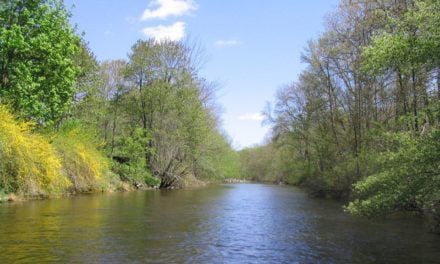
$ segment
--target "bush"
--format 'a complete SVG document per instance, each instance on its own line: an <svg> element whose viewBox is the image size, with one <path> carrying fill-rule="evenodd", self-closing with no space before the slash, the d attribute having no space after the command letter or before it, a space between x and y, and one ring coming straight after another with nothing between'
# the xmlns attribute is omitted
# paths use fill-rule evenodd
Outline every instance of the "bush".
<svg viewBox="0 0 440 264"><path fill-rule="evenodd" d="M145 184L151 187L156 187L160 186L161 181L157 178L151 175L151 174L142 163L139 164L131 162L127 164L115 164L114 168L115 172L119 175L122 180L129 183L133 185L140 185Z"/></svg>
<svg viewBox="0 0 440 264"><path fill-rule="evenodd" d="M31 195L47 195L61 192L71 184L68 180L62 173L62 164L55 150L45 137L31 132L33 127L33 123L16 121L14 116L10 112L7 107L0 105L0 188L7 193L15 193Z"/></svg>
<svg viewBox="0 0 440 264"><path fill-rule="evenodd" d="M107 188L106 184L109 180L110 174L110 161L99 151L99 147L103 144L97 138L93 132L85 128L80 122L74 121L70 121L63 125L59 130L52 134L53 145L58 152L62 162L63 171L72 183L71 191L78 192L85 192L101 190Z"/></svg>
<svg viewBox="0 0 440 264"><path fill-rule="evenodd" d="M0 203L6 201L7 201L7 196L6 192L2 189L0 189Z"/></svg>
<svg viewBox="0 0 440 264"><path fill-rule="evenodd" d="M148 186L155 187L160 186L161 180L153 176L150 171L146 162L145 155L145 147L151 138L150 135L140 128L135 129L131 135L127 135L118 140L120 145L117 152L117 156L126 158L126 163L121 164L115 163L114 169L120 176L122 180L128 182L133 185L140 185L147 184ZM154 153L152 149L149 149L150 154Z"/></svg>
<svg viewBox="0 0 440 264"><path fill-rule="evenodd" d="M362 181L355 184L355 190L358 194L359 198L350 204L347 208L352 214L361 215L372 216L398 210L422 210L436 212L436 208L440 203L440 131L433 131L419 138L408 133L388 133L383 136L389 148L378 155L381 161L378 172L369 176Z"/></svg>

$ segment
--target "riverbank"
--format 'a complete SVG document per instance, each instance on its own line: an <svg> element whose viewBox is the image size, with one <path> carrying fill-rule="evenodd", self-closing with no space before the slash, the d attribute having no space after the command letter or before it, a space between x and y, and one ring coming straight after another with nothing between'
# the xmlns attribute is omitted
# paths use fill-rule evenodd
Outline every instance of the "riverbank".
<svg viewBox="0 0 440 264"><path fill-rule="evenodd" d="M243 179L226 179L222 182L224 183L231 184L240 184L251 183L251 181Z"/></svg>
<svg viewBox="0 0 440 264"><path fill-rule="evenodd" d="M160 188L157 186L149 186L145 184L131 184L122 181L118 181L114 186L104 189L98 190L94 190L79 192L67 192L60 194L41 195L19 194L11 193L7 194L0 191L0 203L17 202L22 202L38 200L42 200L57 199L66 197L70 197L80 195L94 194L101 193L119 193L136 191L159 190L157 189L168 190L179 190L183 189L190 190L216 185L224 183L232 184L245 183L250 183L250 181L244 180L234 179L230 179L219 181L205 181L199 180L194 177L188 177L188 178L177 181L175 185L165 188Z"/></svg>
<svg viewBox="0 0 440 264"><path fill-rule="evenodd" d="M67 192L62 194L42 195L37 195L15 194L13 193L7 194L0 192L0 203L15 202L23 202L36 200L59 199L57 198L70 197L80 195L99 193L111 193L126 192L139 191L154 190L161 189L157 186L153 187L145 184L144 185L136 184L130 184L126 182L120 181L116 185L106 189L96 190L92 191L76 192ZM213 181L205 181L199 180L194 177L188 177L185 179L178 180L175 185L165 188L161 188L164 190L179 190L183 189L190 190L207 187L220 184L242 184L253 183L249 180L239 179L229 179Z"/></svg>
<svg viewBox="0 0 440 264"><path fill-rule="evenodd" d="M429 232L435 234L440 235L440 202L439 204L430 206L430 208L404 208L396 207L395 209L382 214L368 217L364 216L359 216L367 219L378 219L382 218L387 217L393 218L393 215L408 215L413 216L415 215L426 220L428 224L429 228ZM305 184L289 184L287 185L295 186L302 189L306 191L310 197L318 199L333 200L339 202L344 203L343 207L346 212L351 213L348 209L348 205L354 201L356 201L356 196L349 190L339 191L341 190L324 190L322 189L318 190Z"/></svg>
<svg viewBox="0 0 440 264"><path fill-rule="evenodd" d="M140 185L136 185L130 184L126 182L119 181L117 185L112 186L105 189L97 190L81 191L71 192L67 192L59 194L41 195L20 194L12 193L6 194L0 191L0 203L26 202L38 200L47 200L64 198L84 195L95 194L102 194L121 193L139 191L147 191L156 190L160 189L156 186Z"/></svg>
<svg viewBox="0 0 440 264"><path fill-rule="evenodd" d="M347 208L348 204L356 200L355 195L349 190L328 190L316 188L316 186L310 186L309 183L291 183L284 181L269 180L265 181L249 181L246 183L256 183L274 185L285 185L301 189L311 198L326 201L334 201L340 203L342 208L348 213L352 213ZM440 236L440 202L436 205L432 205L428 208L423 209L411 208L404 208L396 207L396 209L385 214L377 215L369 217L361 216L359 218L370 220L386 218L395 219L395 215L402 216L416 216L427 221L429 228L429 232Z"/></svg>

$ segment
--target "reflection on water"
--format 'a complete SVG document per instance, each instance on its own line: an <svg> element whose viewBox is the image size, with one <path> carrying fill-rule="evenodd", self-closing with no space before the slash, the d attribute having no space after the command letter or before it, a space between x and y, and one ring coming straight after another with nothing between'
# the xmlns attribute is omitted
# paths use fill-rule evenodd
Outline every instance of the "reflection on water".
<svg viewBox="0 0 440 264"><path fill-rule="evenodd" d="M0 205L0 263L40 263L44 262L79 263L292 263L440 263L440 237L427 233L423 220L406 218L371 221L352 217L342 212L340 204L331 201L308 198L303 192L291 187L254 184L242 184L211 187L197 190L155 191L80 196L64 199Z"/></svg>

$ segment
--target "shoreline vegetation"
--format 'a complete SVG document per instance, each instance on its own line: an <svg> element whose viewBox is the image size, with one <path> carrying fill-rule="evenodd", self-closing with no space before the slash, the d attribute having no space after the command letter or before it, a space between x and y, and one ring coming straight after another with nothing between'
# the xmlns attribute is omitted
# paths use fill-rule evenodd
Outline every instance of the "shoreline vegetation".
<svg viewBox="0 0 440 264"><path fill-rule="evenodd" d="M264 145L240 150L240 160L244 177L256 180L284 182L306 188L315 196L337 198L348 202L344 209L355 216L376 217L403 211L415 212L433 219L432 230L440 234L440 41L440 2L436 0L358 1L341 0L336 10L329 14L325 24L325 30L319 37L308 42L301 57L305 67L296 80L278 90L274 101L264 109L265 122L272 127L271 135Z"/></svg>
<svg viewBox="0 0 440 264"><path fill-rule="evenodd" d="M232 149L230 141L220 127L219 107L215 99L216 86L198 75L202 58L199 46L182 42L141 40L134 43L126 59L99 62L79 33L69 23L70 13L59 0L46 0L26 1L12 0L1 4L0 9L0 199L9 200L15 197L46 197L132 188L182 188L201 185L209 181L221 181L227 178L239 178L238 154Z"/></svg>
<svg viewBox="0 0 440 264"><path fill-rule="evenodd" d="M440 229L440 2L433 0L353 1L341 0L338 7L327 19L325 33L307 43L302 59L306 66L296 81L279 89L274 102L264 109L265 123L271 126L271 133L263 145L236 151L232 147L231 141L221 127L220 108L216 99L217 86L199 75L203 59L200 46L186 42L141 40L133 44L126 59L98 61L82 36L69 22L70 14L61 0L10 0L0 5L0 201L23 197L50 197L82 193L149 188L175 189L202 186L209 182L243 182L250 181L284 183L304 187L316 196L339 198L347 201L346 211L358 216L373 217L403 211L417 212L433 219L433 231Z"/></svg>

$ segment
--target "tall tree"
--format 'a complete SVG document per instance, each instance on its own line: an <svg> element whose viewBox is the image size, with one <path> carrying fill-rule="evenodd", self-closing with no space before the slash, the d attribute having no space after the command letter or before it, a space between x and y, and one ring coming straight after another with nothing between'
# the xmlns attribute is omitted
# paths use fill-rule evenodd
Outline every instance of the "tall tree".
<svg viewBox="0 0 440 264"><path fill-rule="evenodd" d="M74 94L74 85L78 71L74 58L79 50L79 37L74 34L74 30L70 25L68 19L69 14L64 7L62 1L56 0L32 0L26 1L14 0L0 2L0 102L10 104L13 110L20 113L25 117L41 124L50 124L60 119L69 108Z"/></svg>

